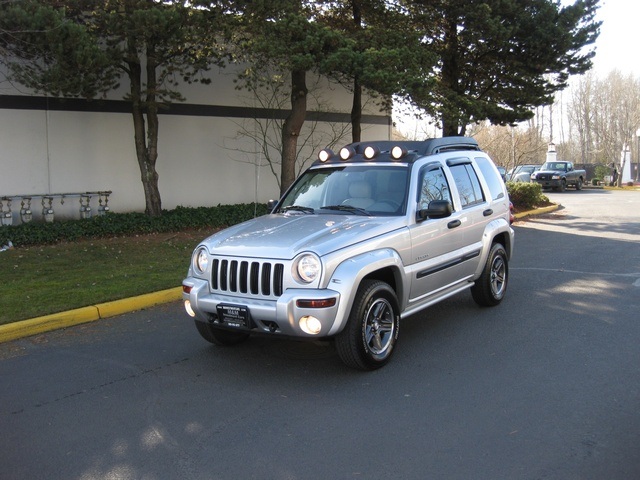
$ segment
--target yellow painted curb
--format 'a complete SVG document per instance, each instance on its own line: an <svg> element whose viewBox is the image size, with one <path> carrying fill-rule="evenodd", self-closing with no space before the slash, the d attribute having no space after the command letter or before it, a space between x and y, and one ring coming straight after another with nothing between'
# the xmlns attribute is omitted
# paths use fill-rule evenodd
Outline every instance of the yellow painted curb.
<svg viewBox="0 0 640 480"><path fill-rule="evenodd" d="M58 329L102 319L181 299L182 286L157 292L81 308L3 325L0 325L0 343L9 341Z"/></svg>
<svg viewBox="0 0 640 480"><path fill-rule="evenodd" d="M4 325L0 325L0 343L9 341L53 330L67 327L100 319L98 309L94 306L90 306L59 313L17 322Z"/></svg>
<svg viewBox="0 0 640 480"><path fill-rule="evenodd" d="M106 318L137 310L138 310L180 299L182 292L182 287L176 287L174 288L161 291L115 301L103 303L96 306L99 312L100 318Z"/></svg>
<svg viewBox="0 0 640 480"><path fill-rule="evenodd" d="M536 209L518 213L513 216L518 219L523 218L527 216L548 213L556 210L561 206L559 205L551 205L553 206L543 207Z"/></svg>

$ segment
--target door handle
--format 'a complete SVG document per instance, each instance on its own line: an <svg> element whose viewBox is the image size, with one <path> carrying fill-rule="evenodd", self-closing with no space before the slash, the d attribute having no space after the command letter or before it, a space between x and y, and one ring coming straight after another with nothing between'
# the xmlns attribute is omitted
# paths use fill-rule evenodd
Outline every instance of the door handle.
<svg viewBox="0 0 640 480"><path fill-rule="evenodd" d="M447 225L449 229L452 229L457 227L461 225L461 221L460 220L456 220L449 222L448 225Z"/></svg>
<svg viewBox="0 0 640 480"><path fill-rule="evenodd" d="M484 211L483 214L485 217L489 216L493 214L493 210L492 209L488 209Z"/></svg>

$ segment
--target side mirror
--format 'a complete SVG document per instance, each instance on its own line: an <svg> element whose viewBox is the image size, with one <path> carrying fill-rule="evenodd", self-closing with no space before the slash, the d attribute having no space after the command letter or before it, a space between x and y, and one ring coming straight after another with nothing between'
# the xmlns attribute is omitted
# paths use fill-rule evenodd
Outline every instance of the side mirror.
<svg viewBox="0 0 640 480"><path fill-rule="evenodd" d="M429 218L445 218L451 215L453 211L452 206L450 202L446 200L434 200L429 203L427 209L422 209L418 211L416 217L416 221L420 222L425 220Z"/></svg>
<svg viewBox="0 0 640 480"><path fill-rule="evenodd" d="M274 200L272 199L267 202L267 208L269 213L272 213L278 202L278 200Z"/></svg>

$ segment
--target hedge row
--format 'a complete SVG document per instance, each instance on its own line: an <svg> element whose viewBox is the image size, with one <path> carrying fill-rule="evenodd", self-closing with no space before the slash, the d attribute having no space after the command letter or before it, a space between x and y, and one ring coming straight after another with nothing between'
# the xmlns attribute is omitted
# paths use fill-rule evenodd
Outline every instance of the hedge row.
<svg viewBox="0 0 640 480"><path fill-rule="evenodd" d="M507 188L511 202L519 210L535 208L549 203L549 198L543 195L541 185L533 182L507 182Z"/></svg>
<svg viewBox="0 0 640 480"><path fill-rule="evenodd" d="M220 205L216 207L200 207L196 208L178 207L174 210L165 210L160 217L151 217L141 213L112 213L102 216L96 216L89 219L58 221L51 223L32 222L18 225L0 226L0 247L11 241L15 247L49 244L91 238L101 238L176 231L201 228L220 228L236 224L268 212L265 204L252 204Z"/></svg>
<svg viewBox="0 0 640 480"><path fill-rule="evenodd" d="M196 208L178 207L173 210L167 210L159 217L151 217L141 213L110 213L104 216L96 216L89 219L79 220L56 221L52 223L33 222L9 226L0 226L0 247L11 241L15 247L49 244L91 238L101 238L176 231L201 228L220 228L236 224L267 213L267 205L250 203L234 205L219 205L215 207L200 207ZM547 203L549 199L542 194L541 186L534 183L516 182L508 182L507 185L511 201L517 209L528 209Z"/></svg>

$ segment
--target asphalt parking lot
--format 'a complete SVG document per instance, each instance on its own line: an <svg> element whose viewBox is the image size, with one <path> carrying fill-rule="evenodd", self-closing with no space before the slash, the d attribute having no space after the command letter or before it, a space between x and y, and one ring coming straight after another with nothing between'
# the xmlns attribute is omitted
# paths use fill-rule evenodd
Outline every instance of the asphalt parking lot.
<svg viewBox="0 0 640 480"><path fill-rule="evenodd" d="M548 195L563 208L516 224L516 243L508 295L498 308L478 308L466 292L403 321L397 352L390 364L377 372L363 373L345 369L329 342L306 343L255 339L233 348L216 348L203 341L177 301L139 311L0 344L0 430L1 479L109 479L113 478L260 479L392 478L565 479L640 478L640 367L638 311L640 307L640 194L627 192L573 191Z"/></svg>

